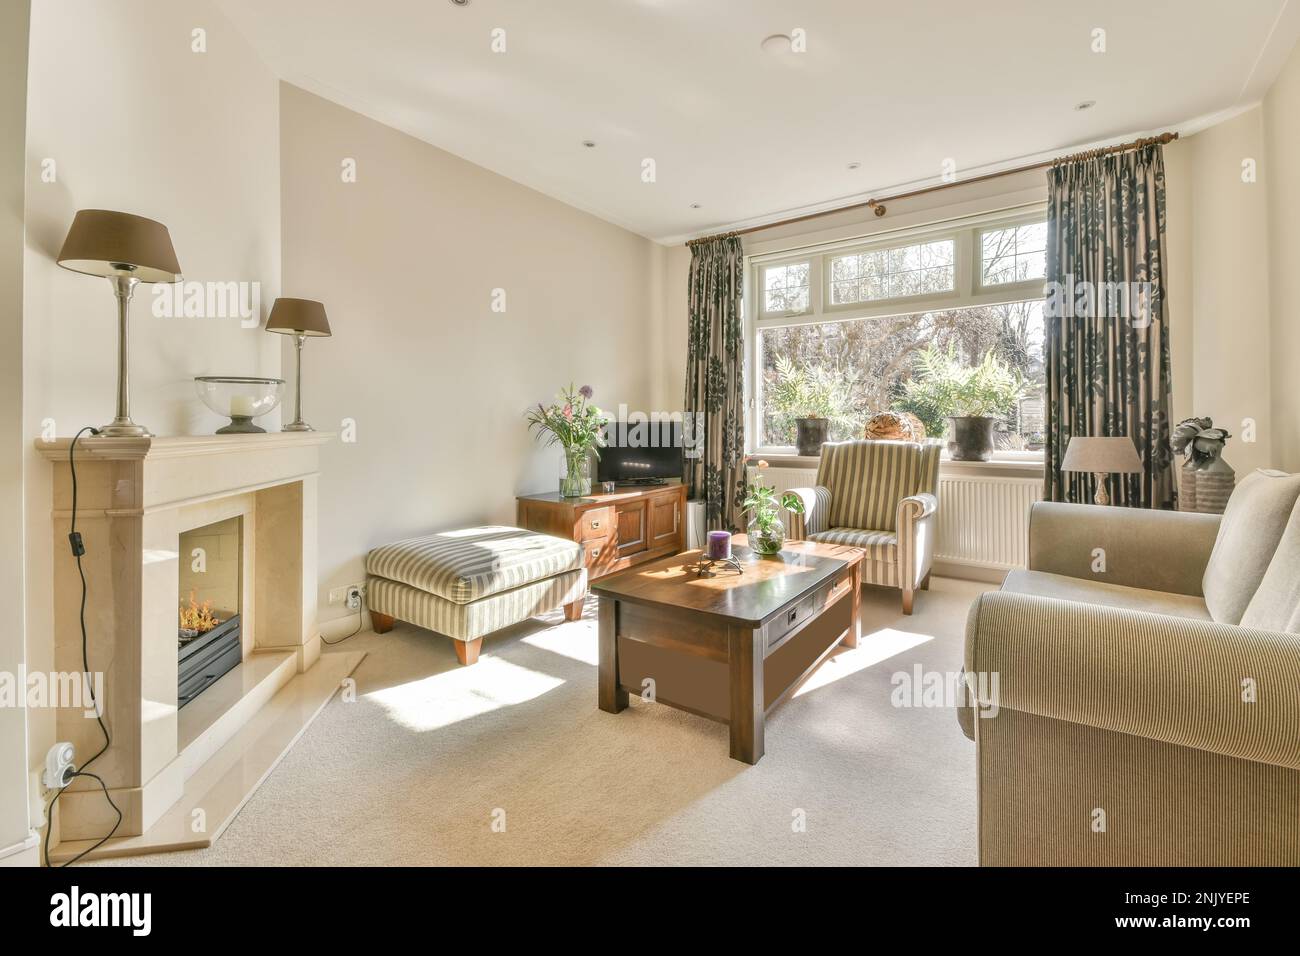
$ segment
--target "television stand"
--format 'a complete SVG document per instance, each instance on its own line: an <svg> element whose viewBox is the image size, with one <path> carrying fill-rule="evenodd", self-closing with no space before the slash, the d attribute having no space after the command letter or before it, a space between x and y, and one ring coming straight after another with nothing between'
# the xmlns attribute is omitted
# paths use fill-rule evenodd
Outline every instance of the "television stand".
<svg viewBox="0 0 1300 956"><path fill-rule="evenodd" d="M579 498L566 498L553 493L518 496L516 522L519 527L572 540L581 544L589 581L639 564L682 551L686 540L686 486L676 481L658 484L623 488L611 493L598 492Z"/></svg>

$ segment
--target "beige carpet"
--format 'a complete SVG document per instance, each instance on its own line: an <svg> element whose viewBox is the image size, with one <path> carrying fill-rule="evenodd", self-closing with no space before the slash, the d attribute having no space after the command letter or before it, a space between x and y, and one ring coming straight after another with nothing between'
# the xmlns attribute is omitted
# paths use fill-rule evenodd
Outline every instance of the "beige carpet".
<svg viewBox="0 0 1300 956"><path fill-rule="evenodd" d="M459 668L448 640L401 625L385 636L366 632L343 646L369 652L356 674L358 698L349 704L337 695L211 849L110 861L106 865L292 865L783 864L972 865L976 863L974 746L961 735L951 707L893 707L891 675L914 670L958 671L966 610L983 585L937 578L931 591L919 593L914 617L899 614L897 592L866 591L860 648L837 652L797 695L768 718L766 756L753 768L729 759L725 726L633 698L631 709L613 716L596 710L595 602L589 601L583 621L566 623L558 612L487 639L478 665Z"/></svg>

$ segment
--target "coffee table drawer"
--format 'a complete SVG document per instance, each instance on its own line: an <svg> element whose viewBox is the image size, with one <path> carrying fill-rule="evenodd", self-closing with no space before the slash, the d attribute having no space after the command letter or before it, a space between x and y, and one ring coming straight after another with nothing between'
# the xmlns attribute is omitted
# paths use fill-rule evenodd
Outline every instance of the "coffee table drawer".
<svg viewBox="0 0 1300 956"><path fill-rule="evenodd" d="M774 619L765 626L765 646L768 654L775 648L793 631L800 627L808 620L849 590L852 586L850 574L845 576L836 581L827 583L813 593L794 605L785 609Z"/></svg>

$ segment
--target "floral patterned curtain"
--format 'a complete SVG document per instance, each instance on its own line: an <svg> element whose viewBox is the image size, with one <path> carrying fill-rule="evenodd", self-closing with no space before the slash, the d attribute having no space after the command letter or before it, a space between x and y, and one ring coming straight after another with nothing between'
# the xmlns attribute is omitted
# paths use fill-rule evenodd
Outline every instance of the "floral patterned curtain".
<svg viewBox="0 0 1300 956"><path fill-rule="evenodd" d="M743 527L740 505L747 493L744 441L742 281L743 270L742 245L739 236L729 235L693 243L689 280L689 333L684 413L688 422L688 446L694 426L698 453L688 447L685 472L692 499L704 501L708 529L738 530Z"/></svg>
<svg viewBox="0 0 1300 956"><path fill-rule="evenodd" d="M1165 178L1161 146L1151 145L1124 152L1091 155L1053 165L1048 173L1049 195L1045 316L1046 406L1045 499L1090 503L1096 486L1093 475L1060 472L1061 461L1071 436L1132 437L1144 465L1141 474L1108 476L1108 489L1115 504L1153 508L1173 508L1175 495L1170 440L1170 360L1164 272L1165 218Z"/></svg>

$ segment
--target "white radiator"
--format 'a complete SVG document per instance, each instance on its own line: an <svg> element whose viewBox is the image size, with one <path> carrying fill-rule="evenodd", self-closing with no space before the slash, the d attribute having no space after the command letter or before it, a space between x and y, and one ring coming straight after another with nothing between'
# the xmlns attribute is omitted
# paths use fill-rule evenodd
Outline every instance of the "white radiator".
<svg viewBox="0 0 1300 956"><path fill-rule="evenodd" d="M936 560L995 570L1003 570L1026 565L1029 511L1033 503L1041 498L1043 482L1040 477L988 477L946 474L941 470L939 486L938 533Z"/></svg>
<svg viewBox="0 0 1300 956"><path fill-rule="evenodd" d="M951 565L961 565L997 571L1025 565L1027 558L1028 517L1031 504L1041 498L1043 480L1039 477L991 477L946 473L941 465L939 494L938 535L935 559ZM762 479L778 491L816 485L816 469L773 467L761 470ZM760 473L750 468L751 481Z"/></svg>

